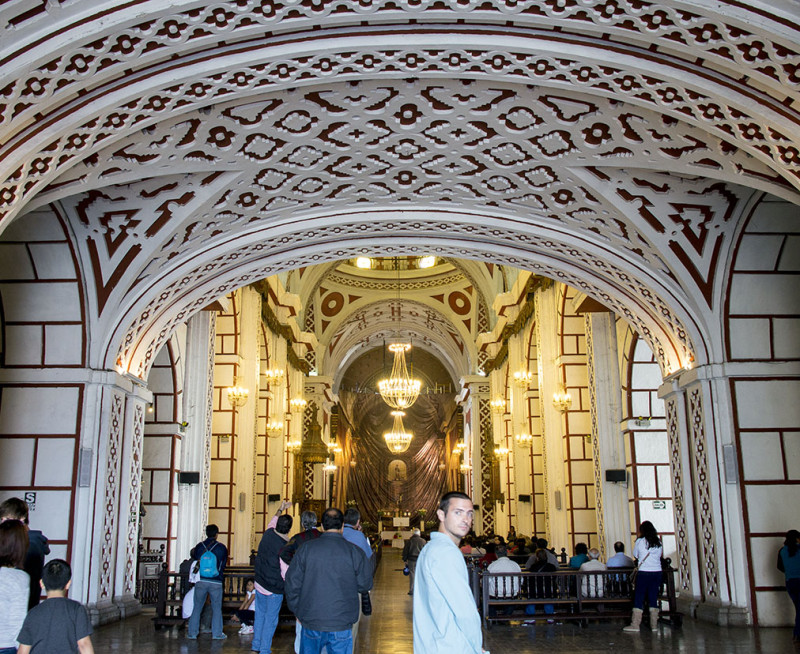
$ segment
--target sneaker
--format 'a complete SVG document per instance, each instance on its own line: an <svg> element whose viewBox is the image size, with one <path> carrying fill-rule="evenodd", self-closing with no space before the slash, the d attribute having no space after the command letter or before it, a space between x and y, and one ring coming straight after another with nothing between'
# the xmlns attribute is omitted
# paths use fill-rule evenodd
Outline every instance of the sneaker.
<svg viewBox="0 0 800 654"><path fill-rule="evenodd" d="M222 640L227 639L227 635L223 633L218 636L212 636L212 640Z"/></svg>
<svg viewBox="0 0 800 654"><path fill-rule="evenodd" d="M245 634L253 634L254 632L254 626L252 625L248 625L246 628Z"/></svg>

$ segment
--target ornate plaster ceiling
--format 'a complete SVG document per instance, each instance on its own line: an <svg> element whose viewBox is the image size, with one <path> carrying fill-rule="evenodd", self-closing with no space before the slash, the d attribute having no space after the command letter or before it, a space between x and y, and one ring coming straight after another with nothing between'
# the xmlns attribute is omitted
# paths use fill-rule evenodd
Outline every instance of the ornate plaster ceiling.
<svg viewBox="0 0 800 654"><path fill-rule="evenodd" d="M0 47L0 229L27 208L57 201L74 231L82 259L93 264L95 324L104 337L92 347L98 365L114 361L140 375L176 324L225 291L276 271L363 254L435 254L517 265L571 284L620 312L647 339L663 366L681 364L692 351L699 360L713 358L715 318L727 253L757 190L799 202L798 19L793 12L729 2L646 2L618 0L465 3L454 0L410 2L186 2L125 4L80 0L66 5L15 3L0 10L7 31Z"/></svg>

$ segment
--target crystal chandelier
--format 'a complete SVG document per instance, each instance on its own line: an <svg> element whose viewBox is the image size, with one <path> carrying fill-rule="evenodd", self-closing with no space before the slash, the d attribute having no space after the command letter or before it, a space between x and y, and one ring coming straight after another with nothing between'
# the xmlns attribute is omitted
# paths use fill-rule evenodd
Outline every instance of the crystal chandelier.
<svg viewBox="0 0 800 654"><path fill-rule="evenodd" d="M384 433L384 438L388 448L392 453L399 454L407 451L414 435L404 430L405 429L401 418L406 414L402 411L391 411L391 414L394 418L392 430Z"/></svg>
<svg viewBox="0 0 800 654"><path fill-rule="evenodd" d="M421 388L421 381L411 378L408 372L405 359L405 353L412 346L408 343L394 343L389 345L389 349L395 355L390 378L379 381L378 388L383 400L392 408L398 410L406 409L413 405L419 395Z"/></svg>
<svg viewBox="0 0 800 654"><path fill-rule="evenodd" d="M241 385L241 381L238 377L234 381L234 386L226 388L227 400L232 407L237 408L243 405L247 402L249 395L249 390Z"/></svg>

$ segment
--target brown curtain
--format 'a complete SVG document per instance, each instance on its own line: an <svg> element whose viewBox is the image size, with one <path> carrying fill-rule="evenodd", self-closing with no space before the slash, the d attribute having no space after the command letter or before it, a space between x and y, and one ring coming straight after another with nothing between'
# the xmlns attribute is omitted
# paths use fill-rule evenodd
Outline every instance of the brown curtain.
<svg viewBox="0 0 800 654"><path fill-rule="evenodd" d="M378 394L340 391L339 396L345 419L351 424L351 448L358 465L349 469L348 492L347 500L356 502L364 521L377 526L379 510L390 511L397 509L411 512L411 524L415 526L420 522L419 509L426 510L425 520L435 520L435 510L441 496L446 490L446 470L439 468L446 458L446 441L442 430L455 410L455 396L451 394L439 394L421 395L403 419L406 429L412 432L414 437L408 450L401 454L390 453L382 435L392 427L391 409ZM394 472L390 473L390 463L395 460L401 460L406 466L406 480L396 481Z"/></svg>

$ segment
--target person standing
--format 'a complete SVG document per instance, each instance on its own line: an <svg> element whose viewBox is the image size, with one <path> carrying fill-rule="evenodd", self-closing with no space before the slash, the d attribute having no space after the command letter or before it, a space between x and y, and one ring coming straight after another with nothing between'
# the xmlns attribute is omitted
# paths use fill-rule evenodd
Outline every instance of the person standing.
<svg viewBox="0 0 800 654"><path fill-rule="evenodd" d="M361 518L359 510L354 507L349 507L344 513L344 524L342 534L344 539L360 548L364 552L372 567L372 557L373 553L369 541L361 530ZM364 603L371 607L370 601L368 597L362 597L361 609L358 620L352 626L352 635L353 643L355 644L361 617L364 613Z"/></svg>
<svg viewBox="0 0 800 654"><path fill-rule="evenodd" d="M302 625L300 653L305 654L319 654L324 646L330 654L351 654L353 642L351 628L360 616L360 594L370 591L372 584L372 565L362 550L345 540L342 534L344 518L342 512L336 508L328 508L322 516L323 533L320 538L308 541L297 550L287 571L285 582L285 594L288 606L295 614Z"/></svg>
<svg viewBox="0 0 800 654"><path fill-rule="evenodd" d="M777 568L784 573L786 589L795 607L795 621L792 640L796 643L800 643L800 530L789 530L786 535L784 546L779 550Z"/></svg>
<svg viewBox="0 0 800 654"><path fill-rule="evenodd" d="M2 603L0 614L0 654L15 654L17 650L17 639L27 612L30 583L29 575L18 568L22 566L28 546L27 530L23 523L17 520L4 520L0 525L0 596Z"/></svg>
<svg viewBox="0 0 800 654"><path fill-rule="evenodd" d="M404 544L402 558L409 570L409 590L408 595L413 595L416 565L419 555L422 549L426 544L425 540L421 537L421 533L419 529L414 529L411 536Z"/></svg>
<svg viewBox="0 0 800 654"><path fill-rule="evenodd" d="M662 579L662 544L654 525L649 521L643 521L639 528L639 538L634 542L633 555L637 562L638 566L634 595L634 605L631 624L622 629L627 632L639 632L643 614L644 599L647 599L650 615L650 624L652 629L656 627L659 615L658 594Z"/></svg>
<svg viewBox="0 0 800 654"><path fill-rule="evenodd" d="M437 516L440 522L438 531L431 534L431 541L422 549L417 562L415 588L413 599L413 640L414 654L436 654L446 652L457 652L461 654L482 654L482 635L480 618L469 583L466 565L457 543L471 530L473 518L473 505L470 496L460 492L450 492L443 496L437 510Z"/></svg>
<svg viewBox="0 0 800 654"><path fill-rule="evenodd" d="M291 502L284 500L270 522L260 541L254 566L255 586L255 604L254 635L251 647L252 651L270 654L273 636L279 620L279 615L284 595L284 582L281 570L280 552L287 544L293 521L292 515L282 513L291 506Z"/></svg>
<svg viewBox="0 0 800 654"><path fill-rule="evenodd" d="M30 577L30 589L28 605L29 610L39 604L42 590L40 584L42 570L46 555L50 554L50 550L47 537L39 530L33 530L29 528L29 507L25 501L15 496L6 500L0 504L0 522L8 519L18 520L24 524L28 532L28 548L22 568Z"/></svg>
<svg viewBox="0 0 800 654"><path fill-rule="evenodd" d="M219 530L216 524L211 524L206 527L206 539L197 544L191 553L192 560L199 562L200 579L194 586L194 604L192 614L187 625L187 638L194 640L198 635L202 611L207 597L210 597L212 614L212 639L221 640L228 638L223 631L222 605L223 593L223 576L228 556L227 546L217 541Z"/></svg>

